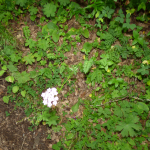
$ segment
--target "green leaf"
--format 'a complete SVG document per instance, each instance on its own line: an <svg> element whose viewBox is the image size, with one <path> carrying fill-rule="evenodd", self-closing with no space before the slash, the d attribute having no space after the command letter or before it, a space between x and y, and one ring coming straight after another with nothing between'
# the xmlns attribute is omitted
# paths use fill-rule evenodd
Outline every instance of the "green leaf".
<svg viewBox="0 0 150 150"><path fill-rule="evenodd" d="M88 29L83 29L85 30L82 30L81 34L82 32L82 34L85 38L89 38L89 33Z"/></svg>
<svg viewBox="0 0 150 150"><path fill-rule="evenodd" d="M58 30L59 28L55 23L51 22L50 21L47 25L47 28L53 30Z"/></svg>
<svg viewBox="0 0 150 150"><path fill-rule="evenodd" d="M12 82L13 84L14 80L14 77L12 76L8 76L4 79L8 82Z"/></svg>
<svg viewBox="0 0 150 150"><path fill-rule="evenodd" d="M146 127L149 128L150 126L150 120L147 120L146 123Z"/></svg>
<svg viewBox="0 0 150 150"><path fill-rule="evenodd" d="M146 6L144 2L142 2L138 7L138 11L142 9L145 11L146 10Z"/></svg>
<svg viewBox="0 0 150 150"><path fill-rule="evenodd" d="M34 55L33 56L31 52L29 55L23 57L22 61L25 62L26 66L28 64L32 65L33 62L35 62Z"/></svg>
<svg viewBox="0 0 150 150"><path fill-rule="evenodd" d="M133 36L136 40L139 36L139 32L138 34L137 30L133 30Z"/></svg>
<svg viewBox="0 0 150 150"><path fill-rule="evenodd" d="M0 72L0 76L2 76L5 72L6 71L2 70Z"/></svg>
<svg viewBox="0 0 150 150"><path fill-rule="evenodd" d="M45 17L54 17L55 15L56 9L57 9L56 5L53 4L53 1L52 3L48 3L44 5L44 10L43 8L44 14L45 15L47 16Z"/></svg>
<svg viewBox="0 0 150 150"><path fill-rule="evenodd" d="M150 86L150 79L148 82L147 80L147 85Z"/></svg>
<svg viewBox="0 0 150 150"><path fill-rule="evenodd" d="M34 15L37 14L38 10L36 7L32 6L30 6L28 10L30 13L30 15Z"/></svg>
<svg viewBox="0 0 150 150"><path fill-rule="evenodd" d="M9 102L9 96L4 96L3 99L4 103L8 104Z"/></svg>
<svg viewBox="0 0 150 150"><path fill-rule="evenodd" d="M74 134L72 133L71 133L67 135L66 139L69 140L74 138Z"/></svg>
<svg viewBox="0 0 150 150"><path fill-rule="evenodd" d="M143 46L144 40L143 38L139 38L137 39L139 44L142 46Z"/></svg>
<svg viewBox="0 0 150 150"><path fill-rule="evenodd" d="M90 61L86 60L83 65L83 70L85 74L89 72L90 69L93 64L93 59L88 60Z"/></svg>
<svg viewBox="0 0 150 150"><path fill-rule="evenodd" d="M79 107L79 102L78 102L73 106L71 108L74 113L78 111Z"/></svg>
<svg viewBox="0 0 150 150"><path fill-rule="evenodd" d="M59 3L60 1L60 5L65 6L70 3L70 0L58 0Z"/></svg>
<svg viewBox="0 0 150 150"><path fill-rule="evenodd" d="M15 54L14 52L10 57L12 62L19 62L17 61L21 59L22 58L18 55L20 54Z"/></svg>
<svg viewBox="0 0 150 150"><path fill-rule="evenodd" d="M141 110L142 112L141 113L145 112L143 111L147 112L149 111L149 107L144 103L143 102L139 102L138 101L137 106L140 112Z"/></svg>
<svg viewBox="0 0 150 150"><path fill-rule="evenodd" d="M58 42L59 38L59 32L56 30L54 30L52 34L52 38L55 43Z"/></svg>
<svg viewBox="0 0 150 150"><path fill-rule="evenodd" d="M20 7L24 7L27 2L27 0L16 0L16 4L22 6Z"/></svg>
<svg viewBox="0 0 150 150"><path fill-rule="evenodd" d="M21 94L24 98L26 94L26 93L25 89L24 91L21 91Z"/></svg>
<svg viewBox="0 0 150 150"><path fill-rule="evenodd" d="M52 60L53 60L57 58L54 53L48 53L47 56L47 58L51 59Z"/></svg>
<svg viewBox="0 0 150 150"><path fill-rule="evenodd" d="M14 86L12 89L13 94L14 93L17 93L19 89L19 87L18 86Z"/></svg>
<svg viewBox="0 0 150 150"><path fill-rule="evenodd" d="M8 68L10 72L14 72L18 70L18 68L11 63L10 62L8 66L7 64L7 68Z"/></svg>
<svg viewBox="0 0 150 150"><path fill-rule="evenodd" d="M114 90L111 95L112 95L112 98L115 98L120 96L119 93L119 91L118 90Z"/></svg>
<svg viewBox="0 0 150 150"><path fill-rule="evenodd" d="M150 32L149 33L148 31L147 36L150 36Z"/></svg>
<svg viewBox="0 0 150 150"><path fill-rule="evenodd" d="M48 133L47 139L51 139L50 133L49 135Z"/></svg>
<svg viewBox="0 0 150 150"><path fill-rule="evenodd" d="M85 53L87 56L88 54L91 50L92 48L92 44L88 42L85 42L83 46L83 49L81 51Z"/></svg>
<svg viewBox="0 0 150 150"><path fill-rule="evenodd" d="M130 29L134 30L132 29L136 28L136 25L134 24L130 24Z"/></svg>
<svg viewBox="0 0 150 150"><path fill-rule="evenodd" d="M44 39L39 39L38 42L37 46L42 49L46 51L49 46L49 41L48 41Z"/></svg>
<svg viewBox="0 0 150 150"><path fill-rule="evenodd" d="M120 124L116 126L116 130L119 131L121 131L121 133L123 137L127 137L128 135L132 137L135 136L136 136L136 132L134 131L139 130L137 131L142 130L142 128L141 124L135 124L139 122L139 118L138 117L134 115L133 117L133 115L129 115L125 120L125 121L118 123Z"/></svg>
<svg viewBox="0 0 150 150"><path fill-rule="evenodd" d="M29 46L30 49L34 47L35 47L36 41L34 41L34 40L30 38L26 40L25 46Z"/></svg>
<svg viewBox="0 0 150 150"><path fill-rule="evenodd" d="M21 72L23 73L14 73L14 76L17 81L18 79L18 83L20 83L18 84L25 83L30 80L30 74L26 73L26 71Z"/></svg>
<svg viewBox="0 0 150 150"><path fill-rule="evenodd" d="M5 111L6 117L10 116L10 112L9 114L8 111Z"/></svg>

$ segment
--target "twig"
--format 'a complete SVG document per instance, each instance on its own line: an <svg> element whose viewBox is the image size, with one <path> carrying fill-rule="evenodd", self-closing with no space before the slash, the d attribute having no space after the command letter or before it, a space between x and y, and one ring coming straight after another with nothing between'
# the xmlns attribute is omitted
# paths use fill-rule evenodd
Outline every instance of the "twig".
<svg viewBox="0 0 150 150"><path fill-rule="evenodd" d="M103 106L110 103L116 102L122 100L124 100L126 98L133 98L137 100L143 101L147 100L145 101L150 101L150 99L145 99L145 100L137 97L127 96L125 97L124 97L120 99L114 100L115 101L112 100L104 104L98 105L95 106ZM92 106L93 108L93 105L89 105Z"/></svg>
<svg viewBox="0 0 150 150"><path fill-rule="evenodd" d="M29 133L28 132L26 136L24 136L24 137L21 148L20 150L22 150L24 142L26 137L30 132Z"/></svg>

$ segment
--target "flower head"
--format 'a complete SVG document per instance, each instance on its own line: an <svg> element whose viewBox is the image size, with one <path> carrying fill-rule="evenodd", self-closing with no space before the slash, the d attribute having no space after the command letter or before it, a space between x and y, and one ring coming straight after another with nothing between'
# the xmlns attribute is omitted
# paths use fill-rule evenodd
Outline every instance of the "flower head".
<svg viewBox="0 0 150 150"><path fill-rule="evenodd" d="M42 93L41 95L43 98L43 104L49 106L47 107L51 107L53 105L57 106L55 105L57 105L58 97L56 96L58 93L56 88L48 88L45 93Z"/></svg>

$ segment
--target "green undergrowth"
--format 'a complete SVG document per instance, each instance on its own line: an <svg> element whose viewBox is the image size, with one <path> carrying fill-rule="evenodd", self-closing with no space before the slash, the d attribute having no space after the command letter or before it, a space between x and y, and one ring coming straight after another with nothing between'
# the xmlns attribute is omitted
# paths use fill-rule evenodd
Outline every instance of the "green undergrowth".
<svg viewBox="0 0 150 150"><path fill-rule="evenodd" d="M38 2L26 0L0 0L0 33L0 55L1 66L0 76L6 80L4 81L10 83L7 87L7 94L3 98L4 103L8 104L15 101L15 108L24 107L25 113L28 119L31 123L30 130L37 128L39 124L47 125L55 132L62 132L62 125L65 129L65 135L61 136L59 142L53 145L53 149L75 149L79 150L83 149L126 150L134 149L143 150L148 150L149 146L150 136L149 138L150 128L149 111L150 105L150 79L149 70L150 66L149 31L144 35L143 28L131 22L131 18L134 13L137 15L136 20L145 21L146 24L149 19L149 10L150 2L139 0L131 0L127 6L124 1L120 1L121 8L116 12L117 4L117 0L107 0L103 1L93 0L88 0L85 7L83 9L80 4L66 0L61 0L53 1L43 0ZM49 88L56 87L60 94L65 84L71 89L63 96L66 98L75 91L76 75L78 71L86 76L85 81L89 89L92 89L92 93L84 100L79 97L78 103L71 107L72 111L72 115L78 111L80 104L84 108L82 117L77 116L73 118L67 118L66 122L61 123L60 120L65 116L66 112L62 112L64 116L60 116L57 111L57 106L52 108L43 105L42 101L41 93ZM41 27L41 32L37 32L37 40L31 39L31 31L27 24L23 27L24 41L24 46L29 48L30 50L24 57L22 49L17 46L17 42L7 30L10 26L10 20L18 20L21 14L24 16L29 15L31 20L35 22L36 26ZM76 65L68 66L64 61L68 59L64 54L72 49L75 56L79 50L84 54L84 60ZM78 28L68 26L67 21L71 19L74 15L79 24ZM41 7L43 15L40 19L37 17L38 11ZM92 35L96 31L96 38L91 42L88 41ZM95 19L97 23L93 26L88 23L91 19ZM78 45L83 44L82 49L78 49ZM58 44L61 37L63 40L61 44ZM51 139L51 135L48 135L47 139ZM6 112L6 116L9 116L9 112ZM93 50L97 51L92 55ZM43 21L47 24L42 25ZM84 43L83 39L88 40ZM126 37L124 33L129 34ZM37 23L39 19L40 24Z"/></svg>

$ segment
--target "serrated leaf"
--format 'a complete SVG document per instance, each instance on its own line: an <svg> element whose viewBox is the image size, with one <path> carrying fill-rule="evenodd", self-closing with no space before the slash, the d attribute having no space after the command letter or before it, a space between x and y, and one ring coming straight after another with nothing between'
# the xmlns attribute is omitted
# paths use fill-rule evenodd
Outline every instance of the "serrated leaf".
<svg viewBox="0 0 150 150"><path fill-rule="evenodd" d="M93 60L92 59L88 60L90 61L86 60L83 65L83 70L85 74L89 72L90 69L93 64Z"/></svg>
<svg viewBox="0 0 150 150"><path fill-rule="evenodd" d="M55 15L56 9L57 9L56 5L55 5L52 3L48 3L44 5L44 10L43 8L44 14L45 15L47 16L45 17L54 17Z"/></svg>
<svg viewBox="0 0 150 150"><path fill-rule="evenodd" d="M16 4L22 6L20 7L24 7L27 2L27 0L16 0Z"/></svg>
<svg viewBox="0 0 150 150"><path fill-rule="evenodd" d="M70 0L58 0L60 3L60 5L65 6L70 3Z"/></svg>
<svg viewBox="0 0 150 150"><path fill-rule="evenodd" d="M13 94L14 93L17 93L19 89L19 87L18 86L14 86L12 89Z"/></svg>
<svg viewBox="0 0 150 150"><path fill-rule="evenodd" d="M8 82L12 82L13 84L14 80L14 77L12 76L8 76L4 79Z"/></svg>
<svg viewBox="0 0 150 150"><path fill-rule="evenodd" d="M84 29L83 31L82 29L82 34L85 38L89 38L89 33L88 29Z"/></svg>
<svg viewBox="0 0 150 150"><path fill-rule="evenodd" d="M139 122L139 118L137 116L129 115L127 119L126 117L126 120L122 122L118 123L120 124L116 126L116 130L121 131L121 133L123 137L127 137L128 135L132 136L132 137L136 135L136 134L135 130L139 130L138 131L142 129L142 128L141 124L135 124Z"/></svg>
<svg viewBox="0 0 150 150"><path fill-rule="evenodd" d="M52 34L52 38L55 43L58 42L59 38L59 34L57 30L54 30Z"/></svg>
<svg viewBox="0 0 150 150"><path fill-rule="evenodd" d="M22 61L25 62L26 66L28 64L32 65L33 62L35 62L34 55L32 55L32 53L28 55L23 57Z"/></svg>
<svg viewBox="0 0 150 150"><path fill-rule="evenodd" d="M27 71L23 71L22 73L17 72L19 73L14 73L14 76L17 81L18 79L18 83L25 83L30 80L30 74L28 73L25 72Z"/></svg>

